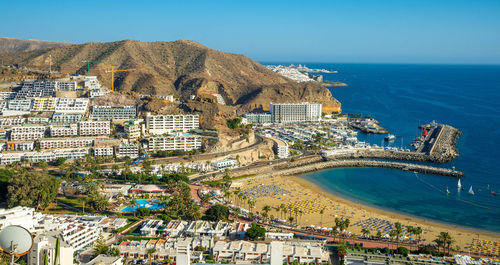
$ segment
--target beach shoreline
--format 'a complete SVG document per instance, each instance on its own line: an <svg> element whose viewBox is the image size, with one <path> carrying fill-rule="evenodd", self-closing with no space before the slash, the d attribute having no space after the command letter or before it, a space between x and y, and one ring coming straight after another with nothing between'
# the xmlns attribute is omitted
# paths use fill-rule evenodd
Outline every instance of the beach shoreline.
<svg viewBox="0 0 500 265"><path fill-rule="evenodd" d="M374 207L347 199L331 193L315 183L298 175L280 175L264 178L250 178L238 180L246 188L242 191L254 189L260 186L275 186L290 192L286 194L263 196L255 199L256 202L255 211L261 211L265 205L276 207L282 204L298 205L299 209L303 204L315 210L305 212L299 216L295 215L299 222L300 226L316 225L329 228L333 227L335 218L349 218L351 222L348 231L360 235L362 226L356 224L364 220L372 218L387 221L391 223L400 222L405 226L422 227L423 231L422 236L422 243L427 244L432 242L440 232L449 232L452 237L455 241L454 246L459 246L460 250L467 251L473 240L477 239L500 242L500 234L490 231L475 230L472 228L456 226L446 223L442 223L384 209ZM275 210L270 212L270 216L274 214L276 219L284 214ZM321 208L325 210L322 216L319 211ZM375 236L376 232L374 229L370 235Z"/></svg>
<svg viewBox="0 0 500 265"><path fill-rule="evenodd" d="M322 194L322 195L342 202L357 207L361 207L369 209L371 211L376 211L382 214L389 216L393 216L402 219L410 220L414 220L418 222L441 227L449 229L449 228L463 230L464 232L481 233L485 235L492 235L500 237L500 232L493 231L465 226L461 226L456 224L446 222L442 222L437 220L427 219L421 217L408 214L392 210L365 204L366 203L361 202L335 194L333 194L328 190L321 187L316 183L303 177L299 176L288 176L294 179L292 181L296 182L301 185Z"/></svg>

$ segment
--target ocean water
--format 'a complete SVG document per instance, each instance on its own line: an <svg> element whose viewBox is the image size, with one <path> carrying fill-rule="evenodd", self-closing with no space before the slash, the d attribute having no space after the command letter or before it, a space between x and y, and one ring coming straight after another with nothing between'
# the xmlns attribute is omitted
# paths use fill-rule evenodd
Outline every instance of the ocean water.
<svg viewBox="0 0 500 265"><path fill-rule="evenodd" d="M457 191L457 179L449 177L422 174L388 169L356 168L325 170L304 175L303 177L323 187L332 193L369 205L427 219L500 233L500 66L432 65L349 64L306 64L311 68L323 68L331 70L338 70L339 74L325 74L324 79L348 83L348 87L329 88L333 95L341 102L344 113L358 113L369 114L398 138L391 145L408 147L412 140L419 134L418 125L434 120L454 126L463 132L458 141L459 157L450 163L434 165L451 168L453 166L467 174L461 181L465 191ZM383 136L358 134L360 139L379 145L383 142ZM467 191L472 185L476 196L467 195ZM450 196L446 194L446 186L451 192ZM497 192L498 196L494 196L491 191Z"/></svg>

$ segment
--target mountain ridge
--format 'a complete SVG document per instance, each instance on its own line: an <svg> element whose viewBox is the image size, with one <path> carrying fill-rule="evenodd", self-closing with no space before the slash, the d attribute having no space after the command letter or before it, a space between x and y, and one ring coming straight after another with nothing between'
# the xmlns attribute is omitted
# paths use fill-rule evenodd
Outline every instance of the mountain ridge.
<svg viewBox="0 0 500 265"><path fill-rule="evenodd" d="M323 103L328 111L340 111L340 104L331 94L329 90L317 83L312 82L298 83L271 71L257 62L243 55L223 52L212 49L194 41L187 40L147 42L143 42L135 40L124 40L112 42L93 42L81 44L70 44L52 48L3 54L5 63L12 65L25 66L31 69L48 69L49 55L52 55L52 69L60 72L86 74L87 66L83 61L90 60L99 62L91 65L90 74L98 76L104 86L111 87L110 75L106 72L112 65L119 69L135 68L136 71L116 73L114 83L118 91L136 94L151 94L164 95L171 94L186 100L192 95L209 97L213 94L221 94L228 104L237 107L238 112L259 109L266 110L270 102L288 102L311 101Z"/></svg>

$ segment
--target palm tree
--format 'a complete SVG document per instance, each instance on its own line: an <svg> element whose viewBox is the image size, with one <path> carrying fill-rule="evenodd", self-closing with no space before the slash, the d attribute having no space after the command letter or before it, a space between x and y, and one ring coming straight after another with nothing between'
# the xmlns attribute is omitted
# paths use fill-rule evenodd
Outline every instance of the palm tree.
<svg viewBox="0 0 500 265"><path fill-rule="evenodd" d="M448 254L450 251L451 245L454 241L448 232L441 232L437 237L437 239L433 241L436 242L438 245L439 248L439 242L442 247L443 247L443 251L444 251L448 250Z"/></svg>
<svg viewBox="0 0 500 265"><path fill-rule="evenodd" d="M444 245L444 243L442 239L438 236L439 237L434 240L432 241L435 243L436 243L438 253L440 252L439 249L440 251L440 247Z"/></svg>
<svg viewBox="0 0 500 265"><path fill-rule="evenodd" d="M337 254L340 259L343 260L345 256L347 253L347 247L344 241L343 243L338 246L337 250Z"/></svg>
<svg viewBox="0 0 500 265"><path fill-rule="evenodd" d="M294 208L293 210L295 214L295 219L298 225L298 215L299 209L298 208Z"/></svg>
<svg viewBox="0 0 500 265"><path fill-rule="evenodd" d="M133 214L135 218L136 215L136 210L137 210L136 208L138 205L137 201L133 198L130 202L130 206L132 206Z"/></svg>
<svg viewBox="0 0 500 265"><path fill-rule="evenodd" d="M262 209L262 210L265 214L267 217L270 210L271 210L271 206L267 205L265 205Z"/></svg>
<svg viewBox="0 0 500 265"><path fill-rule="evenodd" d="M320 226L323 226L322 221L324 213L325 208L324 210L324 208L320 210L321 219L320 224Z"/></svg>
<svg viewBox="0 0 500 265"><path fill-rule="evenodd" d="M395 225L395 229L393 231L396 238L397 244L398 248L399 246L399 239L403 232L402 226L400 222L396 222Z"/></svg>
<svg viewBox="0 0 500 265"><path fill-rule="evenodd" d="M289 221L292 226L293 224L294 219L293 216L289 216L288 221Z"/></svg>
<svg viewBox="0 0 500 265"><path fill-rule="evenodd" d="M370 230L366 229L367 228L363 228L362 227L361 232L363 235L365 237L371 233Z"/></svg>
<svg viewBox="0 0 500 265"><path fill-rule="evenodd" d="M284 211L286 206L284 205L286 204L280 204L279 209L280 207L281 219L283 219L283 211Z"/></svg>
<svg viewBox="0 0 500 265"><path fill-rule="evenodd" d="M419 244L421 239L421 235L423 231L421 227L416 227L413 232L417 237L417 244Z"/></svg>

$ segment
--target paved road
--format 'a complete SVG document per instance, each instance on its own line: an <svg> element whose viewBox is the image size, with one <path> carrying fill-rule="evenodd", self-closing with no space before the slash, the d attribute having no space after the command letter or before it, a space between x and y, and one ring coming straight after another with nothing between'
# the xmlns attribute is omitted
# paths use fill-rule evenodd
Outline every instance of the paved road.
<svg viewBox="0 0 500 265"><path fill-rule="evenodd" d="M212 153L207 153L199 154L190 156L194 161L204 160L208 160L227 155L233 154L250 150L257 147L262 144L267 140L260 136L256 135L256 139L255 143L245 147L228 151ZM156 164L162 164L175 163L189 161L190 155L185 155L183 156L170 157L162 158L152 158L149 160L155 161ZM124 163L122 162L115 162L111 163L104 163L100 165L104 169L109 169L115 164L119 165Z"/></svg>

